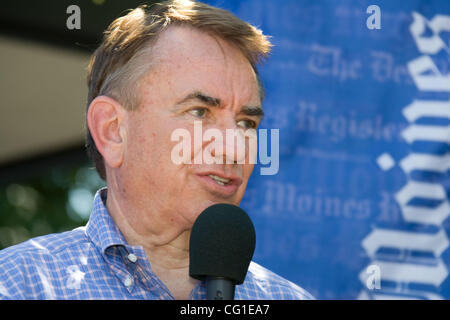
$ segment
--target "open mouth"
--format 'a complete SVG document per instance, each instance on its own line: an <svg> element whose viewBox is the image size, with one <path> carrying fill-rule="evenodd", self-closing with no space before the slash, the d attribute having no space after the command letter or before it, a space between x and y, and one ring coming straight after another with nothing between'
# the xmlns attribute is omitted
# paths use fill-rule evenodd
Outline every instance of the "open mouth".
<svg viewBox="0 0 450 320"><path fill-rule="evenodd" d="M231 183L231 179L227 179L225 178L219 177L215 175L209 174L211 175L207 175L212 179L218 184L222 186L227 185Z"/></svg>
<svg viewBox="0 0 450 320"><path fill-rule="evenodd" d="M229 175L221 174L217 172L205 172L197 175L200 179L204 185L206 189L215 194L223 196L231 196L235 194L242 183L242 179L237 176L233 176Z"/></svg>

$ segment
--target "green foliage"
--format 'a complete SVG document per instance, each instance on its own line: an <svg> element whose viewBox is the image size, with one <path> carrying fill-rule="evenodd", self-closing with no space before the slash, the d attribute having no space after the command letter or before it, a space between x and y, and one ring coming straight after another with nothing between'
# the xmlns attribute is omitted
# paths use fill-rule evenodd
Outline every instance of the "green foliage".
<svg viewBox="0 0 450 320"><path fill-rule="evenodd" d="M47 172L43 172L40 176L16 182L0 187L0 249L16 244L37 236L53 233L67 231L86 224L92 208L92 201L96 191L101 187L105 186L105 182L98 176L97 172L86 163L78 165L56 167Z"/></svg>

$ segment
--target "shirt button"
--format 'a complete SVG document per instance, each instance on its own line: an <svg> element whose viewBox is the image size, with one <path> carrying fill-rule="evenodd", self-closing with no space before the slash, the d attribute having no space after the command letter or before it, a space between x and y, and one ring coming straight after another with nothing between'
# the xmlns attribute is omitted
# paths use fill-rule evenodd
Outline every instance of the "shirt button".
<svg viewBox="0 0 450 320"><path fill-rule="evenodd" d="M136 262L138 258L137 257L137 256L131 253L131 254L128 255L129 262L130 261L134 263Z"/></svg>
<svg viewBox="0 0 450 320"><path fill-rule="evenodd" d="M133 280L131 276L127 276L127 277L124 282L124 284L127 288L128 287L132 286L133 282Z"/></svg>

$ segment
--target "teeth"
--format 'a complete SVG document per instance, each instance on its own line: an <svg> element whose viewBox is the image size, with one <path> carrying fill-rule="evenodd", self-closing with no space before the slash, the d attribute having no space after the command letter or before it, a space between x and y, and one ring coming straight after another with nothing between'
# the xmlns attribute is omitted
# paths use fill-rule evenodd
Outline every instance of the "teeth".
<svg viewBox="0 0 450 320"><path fill-rule="evenodd" d="M223 186L231 181L228 179L222 178L214 175L210 175L208 176L217 182L215 183L219 183L218 184Z"/></svg>

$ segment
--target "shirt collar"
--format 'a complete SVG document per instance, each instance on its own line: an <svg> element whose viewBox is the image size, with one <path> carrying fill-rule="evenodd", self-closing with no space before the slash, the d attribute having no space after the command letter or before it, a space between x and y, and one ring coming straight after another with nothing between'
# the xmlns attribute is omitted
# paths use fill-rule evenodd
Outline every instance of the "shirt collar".
<svg viewBox="0 0 450 320"><path fill-rule="evenodd" d="M119 245L127 245L126 241L124 237L110 215L106 206L107 192L107 187L98 190L94 198L93 209L86 227L86 234L98 248L100 248L103 254L109 247Z"/></svg>

